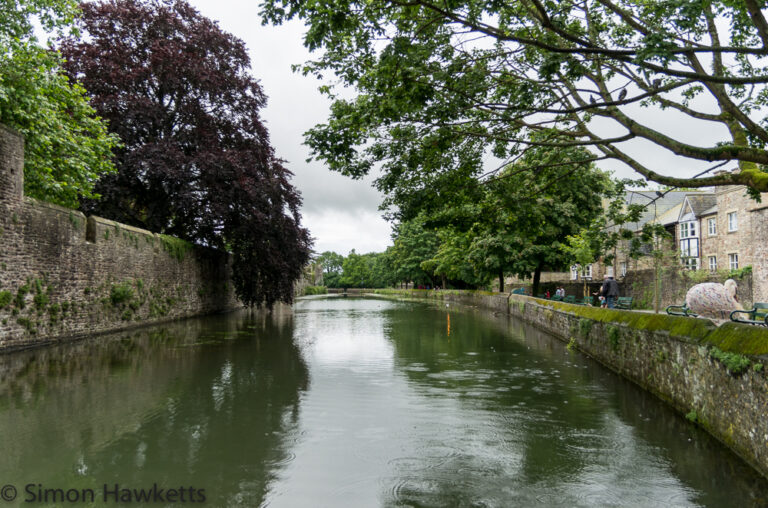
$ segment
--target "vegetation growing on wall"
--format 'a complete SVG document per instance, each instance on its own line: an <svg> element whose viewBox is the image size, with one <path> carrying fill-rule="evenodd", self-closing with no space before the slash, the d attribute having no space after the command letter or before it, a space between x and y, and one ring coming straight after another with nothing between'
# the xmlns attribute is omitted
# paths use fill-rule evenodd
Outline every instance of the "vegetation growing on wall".
<svg viewBox="0 0 768 508"><path fill-rule="evenodd" d="M727 369L731 373L735 375L739 375L745 372L751 364L750 360L742 354L725 352L716 347L712 347L709 352L709 356L721 362Z"/></svg>
<svg viewBox="0 0 768 508"><path fill-rule="evenodd" d="M155 285L150 287L141 278L105 282L94 288L87 287L71 300L56 295L55 287L48 281L48 277L44 274L35 278L30 277L14 291L8 290L0 291L0 323L7 326L10 321L19 326L26 334L39 336L65 334L74 330L81 332L82 322L97 326L118 320L127 321L138 321L161 318L180 310L179 306L187 304L188 296L194 292L191 286L177 285L172 287ZM227 287L211 287L211 294L218 298L226 297ZM14 316L14 320L9 320L9 316Z"/></svg>
<svg viewBox="0 0 768 508"><path fill-rule="evenodd" d="M172 236L161 234L156 235L160 239L163 249L172 257L179 261L183 261L188 252L192 249L192 244L189 242Z"/></svg>

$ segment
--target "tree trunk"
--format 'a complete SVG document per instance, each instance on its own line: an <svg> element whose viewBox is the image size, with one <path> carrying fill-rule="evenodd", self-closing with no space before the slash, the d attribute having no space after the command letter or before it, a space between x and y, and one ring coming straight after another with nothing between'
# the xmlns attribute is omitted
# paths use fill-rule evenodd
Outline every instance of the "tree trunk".
<svg viewBox="0 0 768 508"><path fill-rule="evenodd" d="M539 294L540 278L544 263L540 262L535 269L533 279L532 296Z"/></svg>
<svg viewBox="0 0 768 508"><path fill-rule="evenodd" d="M504 292L504 279L503 270L500 269L498 273L499 279L499 292Z"/></svg>
<svg viewBox="0 0 768 508"><path fill-rule="evenodd" d="M660 307L660 300L661 270L660 263L656 262L655 265L654 297L654 313L659 313Z"/></svg>

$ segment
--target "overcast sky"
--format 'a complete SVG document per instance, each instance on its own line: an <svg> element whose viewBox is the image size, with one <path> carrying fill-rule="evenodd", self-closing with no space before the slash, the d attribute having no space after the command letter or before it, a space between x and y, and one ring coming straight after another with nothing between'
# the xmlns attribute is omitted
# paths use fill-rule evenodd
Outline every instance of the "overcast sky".
<svg viewBox="0 0 768 508"><path fill-rule="evenodd" d="M303 132L327 119L329 103L317 90L318 81L292 72L291 65L303 63L311 57L302 44L305 27L297 21L277 27L261 25L258 0L188 0L204 15L219 22L221 28L244 40L250 52L253 74L260 82L269 99L266 109L262 112L278 155L287 161L287 166L295 175L293 182L303 195L303 220L315 239L314 249L318 252L329 250L345 255L353 248L360 253L384 250L391 242L389 224L382 219L378 207L383 197L371 186L372 178L356 181L329 170L320 162L307 163L308 149L303 144ZM723 139L722 128L705 125L693 125L676 113L630 106L626 108L637 120L692 144L706 146ZM634 141L621 147L628 153L662 174L678 176L690 176L712 166L676 156L647 141ZM601 168L613 171L616 177L640 178L637 174L617 162L602 162ZM606 121L596 129L605 135L617 135L616 127ZM499 164L494 161L488 165L493 168Z"/></svg>
<svg viewBox="0 0 768 508"><path fill-rule="evenodd" d="M303 196L303 222L315 239L314 249L318 252L330 250L346 255L353 247L359 253L384 250L391 242L389 224L382 219L378 207L383 197L371 186L372 179L356 181L329 170L320 162L307 163L308 149L303 143L303 133L316 124L326 120L330 103L317 91L318 81L292 72L291 65L305 62L311 56L302 44L303 24L295 22L278 27L261 26L258 2L253 0L189 0L205 16L218 21L222 29L235 35L245 42L250 54L254 78L258 79L268 97L268 103L262 115L270 132L271 140L279 156L287 161L286 166L295 174L293 182Z"/></svg>

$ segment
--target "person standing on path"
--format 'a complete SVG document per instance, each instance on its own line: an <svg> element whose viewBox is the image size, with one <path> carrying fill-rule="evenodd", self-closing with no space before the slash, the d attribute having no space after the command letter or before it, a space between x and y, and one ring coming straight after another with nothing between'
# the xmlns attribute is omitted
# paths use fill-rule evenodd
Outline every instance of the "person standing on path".
<svg viewBox="0 0 768 508"><path fill-rule="evenodd" d="M600 290L600 295L605 297L605 300L607 308L613 309L616 299L619 295L619 287L617 281L611 276L606 275L602 286Z"/></svg>

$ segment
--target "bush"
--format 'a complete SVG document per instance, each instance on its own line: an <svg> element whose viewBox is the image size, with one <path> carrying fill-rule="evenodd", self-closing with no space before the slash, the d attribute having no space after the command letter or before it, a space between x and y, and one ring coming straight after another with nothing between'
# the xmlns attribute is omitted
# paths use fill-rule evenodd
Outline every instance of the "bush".
<svg viewBox="0 0 768 508"><path fill-rule="evenodd" d="M130 300L133 298L133 290L130 284L126 282L112 286L110 294L110 299L113 305L115 306Z"/></svg>
<svg viewBox="0 0 768 508"><path fill-rule="evenodd" d="M327 287L325 286L307 286L304 290L304 296L311 295L327 294Z"/></svg>

